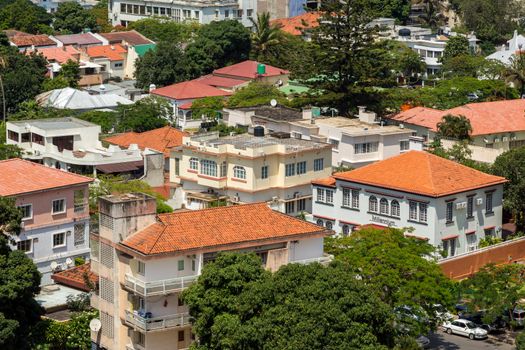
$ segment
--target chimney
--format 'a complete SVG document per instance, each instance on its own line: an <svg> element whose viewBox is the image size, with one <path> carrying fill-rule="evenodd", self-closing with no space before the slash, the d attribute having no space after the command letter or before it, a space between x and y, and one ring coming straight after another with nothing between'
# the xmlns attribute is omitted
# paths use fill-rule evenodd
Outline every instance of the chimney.
<svg viewBox="0 0 525 350"><path fill-rule="evenodd" d="M102 196L99 199L99 235L115 243L121 242L134 233L156 222L156 199L149 195L142 193L128 193L124 194Z"/></svg>
<svg viewBox="0 0 525 350"><path fill-rule="evenodd" d="M305 120L309 120L313 119L313 113L311 108L304 108L302 111L302 118Z"/></svg>
<svg viewBox="0 0 525 350"><path fill-rule="evenodd" d="M358 117L361 122L369 124L375 124L376 122L376 117L377 117L376 113L368 111L366 111L366 107L362 106L359 106L358 109L359 110Z"/></svg>

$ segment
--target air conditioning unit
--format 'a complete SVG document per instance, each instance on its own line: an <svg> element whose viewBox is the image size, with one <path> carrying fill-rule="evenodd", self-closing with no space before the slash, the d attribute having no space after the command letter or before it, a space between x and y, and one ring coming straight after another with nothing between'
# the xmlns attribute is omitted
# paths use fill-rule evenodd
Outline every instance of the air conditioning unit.
<svg viewBox="0 0 525 350"><path fill-rule="evenodd" d="M503 136L502 141L505 142L509 141L509 138L508 137L504 137Z"/></svg>
<svg viewBox="0 0 525 350"><path fill-rule="evenodd" d="M465 209L467 207L467 203L465 202L460 202L456 204L456 209Z"/></svg>
<svg viewBox="0 0 525 350"><path fill-rule="evenodd" d="M23 229L25 228L25 222L22 221L20 224L20 228Z"/></svg>
<svg viewBox="0 0 525 350"><path fill-rule="evenodd" d="M497 137L494 138L494 143L499 143L500 141L501 140Z"/></svg>
<svg viewBox="0 0 525 350"><path fill-rule="evenodd" d="M231 199L232 202L239 202L240 200L239 196L233 196Z"/></svg>
<svg viewBox="0 0 525 350"><path fill-rule="evenodd" d="M483 204L483 199L481 198L477 198L476 201L476 205L479 206Z"/></svg>

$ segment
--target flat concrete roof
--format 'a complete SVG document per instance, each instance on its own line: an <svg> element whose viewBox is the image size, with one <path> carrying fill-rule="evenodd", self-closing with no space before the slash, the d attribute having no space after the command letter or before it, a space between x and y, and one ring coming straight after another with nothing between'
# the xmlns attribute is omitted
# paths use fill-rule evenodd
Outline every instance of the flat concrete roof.
<svg viewBox="0 0 525 350"><path fill-rule="evenodd" d="M356 118L334 117L327 118L315 118L315 125L324 125L340 129L344 134L353 135L364 135L379 134L384 135L402 133L411 133L413 130L393 125L385 125L365 123ZM295 122L295 124L302 126L310 126L313 124L311 124L308 120Z"/></svg>
<svg viewBox="0 0 525 350"><path fill-rule="evenodd" d="M314 149L331 146L329 144L325 144L312 141L290 138L278 138L266 135L259 137L248 134L241 134L241 135L221 137L216 139L206 141L206 143L215 147L217 146L226 144L231 145L238 149L258 148L267 146L278 145L286 145L286 151L294 151Z"/></svg>
<svg viewBox="0 0 525 350"><path fill-rule="evenodd" d="M10 121L9 123L19 126L23 126L27 125L44 130L61 130L79 128L91 127L95 127L98 125L77 118L71 117L65 117L63 118L56 118L40 119L32 120Z"/></svg>

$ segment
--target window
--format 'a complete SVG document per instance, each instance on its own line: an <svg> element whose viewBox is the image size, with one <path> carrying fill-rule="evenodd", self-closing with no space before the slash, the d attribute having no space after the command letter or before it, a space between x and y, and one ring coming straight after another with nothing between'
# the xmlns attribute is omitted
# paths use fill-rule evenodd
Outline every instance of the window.
<svg viewBox="0 0 525 350"><path fill-rule="evenodd" d="M201 169L201 174L214 177L217 177L217 165L215 161L207 160L202 160L200 161Z"/></svg>
<svg viewBox="0 0 525 350"><path fill-rule="evenodd" d="M400 151L405 151L409 150L410 145L409 140L401 140L400 143Z"/></svg>
<svg viewBox="0 0 525 350"><path fill-rule="evenodd" d="M178 331L178 340L179 342L183 342L185 339L185 331L181 330L183 331Z"/></svg>
<svg viewBox="0 0 525 350"><path fill-rule="evenodd" d="M32 142L37 144L44 145L44 137L38 134L32 133L31 138L32 136Z"/></svg>
<svg viewBox="0 0 525 350"><path fill-rule="evenodd" d="M161 7L160 10L160 15L166 15L166 8Z"/></svg>
<svg viewBox="0 0 525 350"><path fill-rule="evenodd" d="M86 207L85 194L84 190L75 190L74 193L74 212L77 213L83 213Z"/></svg>
<svg viewBox="0 0 525 350"><path fill-rule="evenodd" d="M123 67L123 63L115 63L114 67L117 68L122 68Z"/></svg>
<svg viewBox="0 0 525 350"><path fill-rule="evenodd" d="M314 171L322 171L324 168L324 160L323 158L319 158L314 160Z"/></svg>
<svg viewBox="0 0 525 350"><path fill-rule="evenodd" d="M78 223L74 225L74 246L80 246L85 244L85 223Z"/></svg>
<svg viewBox="0 0 525 350"><path fill-rule="evenodd" d="M226 177L227 175L228 170L228 166L226 162L227 161L223 161L221 164L220 171L220 176L222 177Z"/></svg>
<svg viewBox="0 0 525 350"><path fill-rule="evenodd" d="M193 259L191 261L191 267L192 271L196 271L196 261L197 260Z"/></svg>
<svg viewBox="0 0 525 350"><path fill-rule="evenodd" d="M371 196L369 199L369 211L372 212L377 212L378 210L378 202L376 197L375 196Z"/></svg>
<svg viewBox="0 0 525 350"><path fill-rule="evenodd" d="M333 191L331 190L327 190L325 191L326 193L326 203L331 204L333 204Z"/></svg>
<svg viewBox="0 0 525 350"><path fill-rule="evenodd" d="M291 164L286 164L285 169L285 176L287 177L294 176L295 174L295 164L293 163Z"/></svg>
<svg viewBox="0 0 525 350"><path fill-rule="evenodd" d="M354 149L354 153L357 154L370 153L377 152L378 150L378 142L371 142L367 143L361 143L355 144Z"/></svg>
<svg viewBox="0 0 525 350"><path fill-rule="evenodd" d="M268 165L266 165L261 167L261 178L263 179L267 179L268 177Z"/></svg>
<svg viewBox="0 0 525 350"><path fill-rule="evenodd" d="M427 204L425 203L419 203L419 221L422 222L427 222Z"/></svg>
<svg viewBox="0 0 525 350"><path fill-rule="evenodd" d="M343 188L343 204L341 204L345 207L350 207L351 203L351 190L347 188Z"/></svg>
<svg viewBox="0 0 525 350"><path fill-rule="evenodd" d="M27 253L31 253L32 251L32 240L30 239L26 240L24 240L17 242L17 250L19 250Z"/></svg>
<svg viewBox="0 0 525 350"><path fill-rule="evenodd" d="M285 213L287 214L294 213L295 211L295 203L294 201L290 201L285 203Z"/></svg>
<svg viewBox="0 0 525 350"><path fill-rule="evenodd" d="M141 15L145 15L145 7L146 6L142 5L140 6L139 7L139 12Z"/></svg>
<svg viewBox="0 0 525 350"><path fill-rule="evenodd" d="M490 193L486 193L485 206L486 204L486 214L494 213L493 212L493 194L491 191Z"/></svg>
<svg viewBox="0 0 525 350"><path fill-rule="evenodd" d="M472 218L473 216L473 212L474 198L473 196L469 196L468 198L467 196L467 218Z"/></svg>
<svg viewBox="0 0 525 350"><path fill-rule="evenodd" d="M134 332L137 334L136 339L136 343L144 347L145 345L145 334L144 334L140 332Z"/></svg>
<svg viewBox="0 0 525 350"><path fill-rule="evenodd" d="M298 175L307 173L306 172L306 165L307 165L306 161L302 161L297 163L297 173Z"/></svg>
<svg viewBox="0 0 525 350"><path fill-rule="evenodd" d="M219 12L220 14L219 10L216 10L215 13L215 18L218 19L219 17Z"/></svg>
<svg viewBox="0 0 525 350"><path fill-rule="evenodd" d="M454 202L452 201L448 202L447 201L446 208L446 223L452 223L453 221L453 210Z"/></svg>
<svg viewBox="0 0 525 350"><path fill-rule="evenodd" d="M330 221L326 221L325 226L328 230L332 230L333 228L333 223Z"/></svg>
<svg viewBox="0 0 525 350"><path fill-rule="evenodd" d="M65 242L65 234L66 233L63 232L59 233L53 234L53 248L63 247L66 245Z"/></svg>
<svg viewBox="0 0 525 350"><path fill-rule="evenodd" d="M387 199L383 198L380 201L380 213L383 214L388 215L389 213L389 204Z"/></svg>
<svg viewBox="0 0 525 350"><path fill-rule="evenodd" d="M229 10L225 10L224 15L225 18L229 18Z"/></svg>
<svg viewBox="0 0 525 350"><path fill-rule="evenodd" d="M342 229L342 233L345 237L349 235L350 231L350 229L349 225L343 225Z"/></svg>
<svg viewBox="0 0 525 350"><path fill-rule="evenodd" d="M33 215L32 210L32 204L27 204L19 206L22 212L22 220L27 220L32 219Z"/></svg>
<svg viewBox="0 0 525 350"><path fill-rule="evenodd" d="M247 17L253 17L253 9L247 9Z"/></svg>
<svg viewBox="0 0 525 350"><path fill-rule="evenodd" d="M495 236L495 232L494 228L486 228L485 230L484 228L485 237L490 236L490 237L494 237Z"/></svg>
<svg viewBox="0 0 525 350"><path fill-rule="evenodd" d="M125 13L127 12L126 9L126 4L122 3L120 5L120 11L121 13Z"/></svg>
<svg viewBox="0 0 525 350"><path fill-rule="evenodd" d="M332 145L332 149L338 150L339 144L339 140L335 139L329 139L329 143Z"/></svg>
<svg viewBox="0 0 525 350"><path fill-rule="evenodd" d="M243 15L243 10L241 9L239 10L237 10L237 17L241 18Z"/></svg>
<svg viewBox="0 0 525 350"><path fill-rule="evenodd" d="M21 142L30 142L30 133L22 133L21 136Z"/></svg>
<svg viewBox="0 0 525 350"><path fill-rule="evenodd" d="M319 226L323 226L324 222L323 224L323 220L319 219L316 221L316 224Z"/></svg>
<svg viewBox="0 0 525 350"><path fill-rule="evenodd" d="M466 238L468 249L468 251L471 251L476 250L477 246L477 239L476 234L469 234L465 236L467 237Z"/></svg>
<svg viewBox="0 0 525 350"><path fill-rule="evenodd" d="M19 142L19 133L15 132L11 130L8 130L8 138L13 141Z"/></svg>
<svg viewBox="0 0 525 350"><path fill-rule="evenodd" d="M184 260L179 260L178 263L178 271L183 271L185 268L184 264L185 264Z"/></svg>
<svg viewBox="0 0 525 350"><path fill-rule="evenodd" d="M359 190L352 189L352 208L357 209L359 208Z"/></svg>
<svg viewBox="0 0 525 350"><path fill-rule="evenodd" d="M65 204L65 199L56 199L58 200L53 200L52 205L52 214L58 214L63 213L66 211Z"/></svg>
<svg viewBox="0 0 525 350"><path fill-rule="evenodd" d="M400 205L398 201L396 200L392 200L391 205L391 216L396 217L400 217Z"/></svg>
<svg viewBox="0 0 525 350"><path fill-rule="evenodd" d="M233 177L239 179L246 179L246 171L244 167L240 166L234 166L233 171Z"/></svg>
<svg viewBox="0 0 525 350"><path fill-rule="evenodd" d="M325 198L325 190L320 188L318 188L317 191L317 202L324 202Z"/></svg>
<svg viewBox="0 0 525 350"><path fill-rule="evenodd" d="M139 274L143 276L145 275L145 263L141 261L138 261L137 267L138 273Z"/></svg>
<svg viewBox="0 0 525 350"><path fill-rule="evenodd" d="M299 199L297 202L298 206L297 210L300 212L305 211L306 209L306 199Z"/></svg>
<svg viewBox="0 0 525 350"><path fill-rule="evenodd" d="M409 219L413 221L417 221L418 217L418 203L413 201L410 201L409 204Z"/></svg>
<svg viewBox="0 0 525 350"><path fill-rule="evenodd" d="M200 12L198 11L194 11L194 17L197 19L201 18L200 17Z"/></svg>

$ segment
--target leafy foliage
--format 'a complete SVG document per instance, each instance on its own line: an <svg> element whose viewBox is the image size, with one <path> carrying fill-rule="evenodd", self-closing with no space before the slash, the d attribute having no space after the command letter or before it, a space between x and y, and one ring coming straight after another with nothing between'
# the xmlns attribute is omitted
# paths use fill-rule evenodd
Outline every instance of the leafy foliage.
<svg viewBox="0 0 525 350"><path fill-rule="evenodd" d="M79 63L71 60L68 60L66 63L62 64L61 69L58 75L59 78L63 78L67 83L69 87L74 88L78 88L78 83L80 79L80 72Z"/></svg>
<svg viewBox="0 0 525 350"><path fill-rule="evenodd" d="M96 30L100 32L110 32L113 28L111 24L108 19L109 19L108 10L108 0L99 0L95 6L89 12L95 17L96 21ZM132 22L135 23L137 22Z"/></svg>
<svg viewBox="0 0 525 350"><path fill-rule="evenodd" d="M120 105L116 108L119 115L119 120L115 130L118 132L133 131L138 132L142 132L151 130L165 126L170 115L171 107L169 103L164 99L154 96L149 96L138 101L131 105Z"/></svg>
<svg viewBox="0 0 525 350"><path fill-rule="evenodd" d="M514 55L510 58L510 66L505 70L504 75L507 81L511 82L517 85L520 90L520 96L523 97L525 93L525 55L520 54Z"/></svg>
<svg viewBox="0 0 525 350"><path fill-rule="evenodd" d="M441 59L443 63L450 59L456 57L470 54L469 46L469 42L466 37L461 35L457 35L449 38L446 44L443 55Z"/></svg>
<svg viewBox="0 0 525 350"><path fill-rule="evenodd" d="M197 24L193 23L178 23L169 19L155 18L148 18L135 21L130 23L128 28L133 29L150 39L156 42L161 42L184 43L189 41L193 35L199 28Z"/></svg>
<svg viewBox="0 0 525 350"><path fill-rule="evenodd" d="M79 33L86 29L95 29L97 24L96 18L90 11L85 9L77 2L64 2L59 4L58 8L54 15L55 19L52 26L57 30L66 33Z"/></svg>
<svg viewBox="0 0 525 350"><path fill-rule="evenodd" d="M14 29L33 34L42 33L51 34L52 30L49 26L52 20L52 16L47 13L45 9L33 3L29 0L15 0L0 8L0 29Z"/></svg>
<svg viewBox="0 0 525 350"><path fill-rule="evenodd" d="M206 116L214 118L219 115L225 105L224 98L219 96L215 96L213 97L207 97L199 99L193 101L191 107L192 115L198 118L198 117L202 116Z"/></svg>
<svg viewBox="0 0 525 350"><path fill-rule="evenodd" d="M470 140L470 134L472 131L472 127L469 119L462 115L456 116L449 114L443 116L441 121L437 125L439 137L445 137L454 139L459 140Z"/></svg>
<svg viewBox="0 0 525 350"><path fill-rule="evenodd" d="M393 18L402 23L405 23L410 13L411 5L411 0L370 0L371 7L374 14L374 17Z"/></svg>
<svg viewBox="0 0 525 350"><path fill-rule="evenodd" d="M231 96L227 102L227 106L231 108L256 106L257 105L269 104L272 99L276 99L279 103L284 105L287 103L285 94L281 92L273 85L260 82L252 82L248 85L238 90Z"/></svg>
<svg viewBox="0 0 525 350"><path fill-rule="evenodd" d="M525 350L525 331L521 331L517 336L515 340L516 348L516 350Z"/></svg>
<svg viewBox="0 0 525 350"><path fill-rule="evenodd" d="M250 18L254 29L251 35L252 44L252 51L251 53L252 57L259 61L268 55L268 53L272 46L279 46L282 38L282 33L277 25L270 23L270 15L268 12L265 12L257 14L257 19Z"/></svg>

